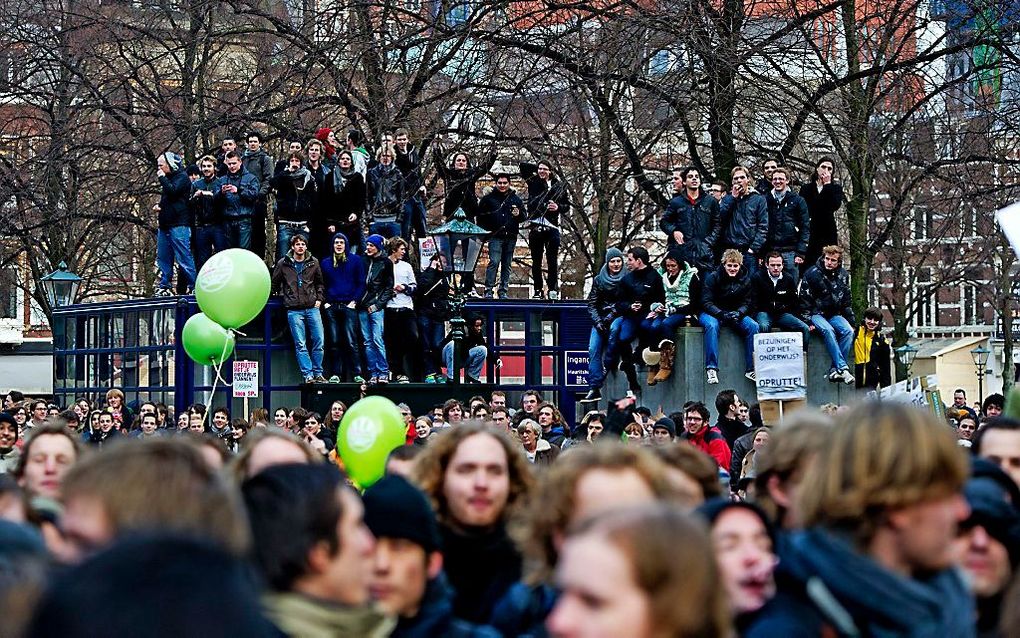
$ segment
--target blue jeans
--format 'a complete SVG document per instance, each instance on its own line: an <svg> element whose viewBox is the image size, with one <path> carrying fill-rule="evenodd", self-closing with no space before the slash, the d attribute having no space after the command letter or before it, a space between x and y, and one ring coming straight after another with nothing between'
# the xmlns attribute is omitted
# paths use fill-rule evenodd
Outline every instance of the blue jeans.
<svg viewBox="0 0 1020 638"><path fill-rule="evenodd" d="M424 354L423 358L425 374L441 374L442 361L440 345L445 335L445 322L428 317L419 315L418 321Z"/></svg>
<svg viewBox="0 0 1020 638"><path fill-rule="evenodd" d="M839 370L849 367L849 354L853 341L854 329L844 317L838 315L827 319L821 315L816 314L810 316L810 320L823 339L832 362L832 369Z"/></svg>
<svg viewBox="0 0 1020 638"><path fill-rule="evenodd" d="M359 349L360 327L357 310L350 308L343 304L329 303L329 307L323 310L329 332L331 347L330 357L332 366L332 371L343 380L352 380L354 376L358 376L362 374Z"/></svg>
<svg viewBox="0 0 1020 638"><path fill-rule="evenodd" d="M295 347L297 363L302 376L306 379L311 376L320 376L323 372L322 364L323 360L323 326L319 309L315 308L308 309L291 309L287 311L288 322Z"/></svg>
<svg viewBox="0 0 1020 638"><path fill-rule="evenodd" d="M384 322L384 310L381 309L371 313L362 310L358 313L368 369L370 377L388 377L389 373L383 336Z"/></svg>
<svg viewBox="0 0 1020 638"><path fill-rule="evenodd" d="M803 337L803 344L806 348L810 334L809 326L797 317L789 313L781 313L775 320L774 324L782 330L789 331L798 331L802 333ZM760 333L767 333L771 330L773 323L772 317L767 313L763 312L759 312L756 317Z"/></svg>
<svg viewBox="0 0 1020 638"><path fill-rule="evenodd" d="M498 293L500 297L506 297L508 293L514 249L516 244L516 237L511 238L492 238L488 240L489 263L486 268L485 277L486 295L491 294L496 283L496 277L497 267L500 271Z"/></svg>
<svg viewBox="0 0 1020 638"><path fill-rule="evenodd" d="M371 223L369 229L370 234L378 234L387 239L395 237L401 236L401 227L398 222L381 221Z"/></svg>
<svg viewBox="0 0 1020 638"><path fill-rule="evenodd" d="M176 226L165 231L160 229L157 234L157 263L161 273L160 288L165 289L170 289L174 262L178 265L178 276L185 279L187 288L193 288L196 277L196 272L191 250L191 229L187 226Z"/></svg>
<svg viewBox="0 0 1020 638"><path fill-rule="evenodd" d="M252 223L250 218L236 218L225 221L224 230L228 248L241 248L249 250L251 245L251 233Z"/></svg>
<svg viewBox="0 0 1020 638"><path fill-rule="evenodd" d="M593 328L589 340L589 371L588 384L590 388L601 388L605 380L606 372L603 359L606 346L608 342L608 335L601 332Z"/></svg>
<svg viewBox="0 0 1020 638"><path fill-rule="evenodd" d="M704 330L705 368L718 370L718 345L720 326L720 320L707 313L702 313L699 318ZM745 371L754 370L753 348L755 335L759 332L759 325L748 316L743 316L738 325L729 325L745 337Z"/></svg>
<svg viewBox="0 0 1020 638"><path fill-rule="evenodd" d="M277 224L276 251L276 259L278 260L287 255L290 247L290 242L293 236L299 233L304 235L306 239L309 239L309 231L305 230L305 226L291 223L278 223Z"/></svg>
<svg viewBox="0 0 1020 638"><path fill-rule="evenodd" d="M641 333L650 334L652 330L653 320L629 316L627 317L619 317L613 321L610 330L604 359L607 367L614 363L621 353L620 351L623 346L628 345Z"/></svg>
<svg viewBox="0 0 1020 638"><path fill-rule="evenodd" d="M226 235L222 224L214 224L212 225L198 226L194 228L193 240L196 270L200 270L206 261L214 254L228 248Z"/></svg>
<svg viewBox="0 0 1020 638"><path fill-rule="evenodd" d="M426 218L426 212L424 203L420 197L416 196L408 200L404 204L404 215L401 224L401 229L400 236L410 242L412 229L419 239L423 238L427 235Z"/></svg>
<svg viewBox="0 0 1020 638"><path fill-rule="evenodd" d="M465 373L476 380L480 378L487 354L487 348L484 346L474 346L468 351L464 367ZM447 378L453 380L454 346L454 342L452 341L446 344L443 349L443 356L447 369Z"/></svg>
<svg viewBox="0 0 1020 638"><path fill-rule="evenodd" d="M756 273L758 266L757 259L757 255L751 254L744 250L743 252L742 250L743 264L751 277Z"/></svg>
<svg viewBox="0 0 1020 638"><path fill-rule="evenodd" d="M651 332L655 335L657 339L667 339L674 340L677 328L683 324L685 320L689 319L692 316L681 311L667 316L661 316L652 320L651 327ZM690 309L690 306L685 307Z"/></svg>

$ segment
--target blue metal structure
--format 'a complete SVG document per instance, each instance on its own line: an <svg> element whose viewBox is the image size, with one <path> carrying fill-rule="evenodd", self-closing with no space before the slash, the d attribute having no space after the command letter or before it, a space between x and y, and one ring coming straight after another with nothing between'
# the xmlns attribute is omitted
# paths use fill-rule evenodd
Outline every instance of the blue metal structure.
<svg viewBox="0 0 1020 638"><path fill-rule="evenodd" d="M186 356L180 341L180 332L187 319L199 310L193 296L128 300L61 307L53 312L54 396L60 403L69 404L77 395L100 400L111 386L124 390L127 401L158 400L181 411L194 402L230 406L232 413L241 414L241 400L232 398L230 385L216 384L212 368L195 364ZM483 380L507 392L510 405L516 404L525 389L536 389L559 406L567 420L575 420L578 393L583 391L578 374L572 375L575 385L567 384L567 355L572 352L575 372L582 353L585 361L591 325L584 301L469 301L466 312L483 316L490 346L503 361L502 369L488 364ZM248 407L296 405L301 401L301 378L296 365L284 307L275 297L257 319L240 329L234 358L260 362L259 397ZM230 384L231 361L222 366L223 379ZM396 394L400 387L390 384Z"/></svg>

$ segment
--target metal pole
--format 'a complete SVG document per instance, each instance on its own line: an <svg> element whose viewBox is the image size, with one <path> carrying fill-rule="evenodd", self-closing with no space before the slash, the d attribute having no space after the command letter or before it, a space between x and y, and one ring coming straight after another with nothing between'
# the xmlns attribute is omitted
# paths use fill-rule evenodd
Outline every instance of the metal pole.
<svg viewBox="0 0 1020 638"><path fill-rule="evenodd" d="M984 370L978 369L977 373L979 384L979 403L983 403L983 380L985 372Z"/></svg>

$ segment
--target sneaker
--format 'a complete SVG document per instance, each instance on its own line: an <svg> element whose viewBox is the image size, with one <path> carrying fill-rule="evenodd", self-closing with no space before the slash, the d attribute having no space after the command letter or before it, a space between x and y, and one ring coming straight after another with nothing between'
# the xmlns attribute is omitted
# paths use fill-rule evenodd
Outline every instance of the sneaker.
<svg viewBox="0 0 1020 638"><path fill-rule="evenodd" d="M830 382L837 382L841 380L840 372L832 368L827 374L825 378Z"/></svg>
<svg viewBox="0 0 1020 638"><path fill-rule="evenodd" d="M406 375L399 375L395 378L396 383L405 384L410 383L410 378Z"/></svg>
<svg viewBox="0 0 1020 638"><path fill-rule="evenodd" d="M719 383L718 372L714 369L707 369L706 375L707 377L707 383L713 385Z"/></svg>
<svg viewBox="0 0 1020 638"><path fill-rule="evenodd" d="M437 374L435 378L435 382L439 384L444 384L452 382L453 380L441 374Z"/></svg>
<svg viewBox="0 0 1020 638"><path fill-rule="evenodd" d="M386 375L381 375L377 377L377 383L380 385L385 385L389 383L389 378L388 374Z"/></svg>
<svg viewBox="0 0 1020 638"><path fill-rule="evenodd" d="M537 290L534 294L532 298L537 300L541 300L545 298L544 295L543 291L539 290Z"/></svg>
<svg viewBox="0 0 1020 638"><path fill-rule="evenodd" d="M472 289L465 295L469 298L476 299L480 299L483 297L476 290Z"/></svg>
<svg viewBox="0 0 1020 638"><path fill-rule="evenodd" d="M482 383L480 379L476 378L465 373L464 380L465 384L480 384Z"/></svg>
<svg viewBox="0 0 1020 638"><path fill-rule="evenodd" d="M844 368L840 373L839 379L843 381L846 385L854 384L855 378L848 368Z"/></svg>
<svg viewBox="0 0 1020 638"><path fill-rule="evenodd" d="M337 375L333 375L329 378L328 382L332 384L337 384L341 382L341 378Z"/></svg>
<svg viewBox="0 0 1020 638"><path fill-rule="evenodd" d="M437 376L435 373L431 373L425 376L424 382L428 384L434 384L438 383Z"/></svg>
<svg viewBox="0 0 1020 638"><path fill-rule="evenodd" d="M488 300L492 300L494 299L494 295L492 291L486 291L484 295L484 299Z"/></svg>
<svg viewBox="0 0 1020 638"><path fill-rule="evenodd" d="M354 383L362 384L366 383L366 379L362 376L360 375L355 375L353 379Z"/></svg>
<svg viewBox="0 0 1020 638"><path fill-rule="evenodd" d="M756 382L756 374L754 370L750 370L750 371L745 372L744 376L748 379L753 382Z"/></svg>
<svg viewBox="0 0 1020 638"><path fill-rule="evenodd" d="M323 375L320 374L321 375L316 375L313 380L314 383L324 384L329 382L327 380Z"/></svg>
<svg viewBox="0 0 1020 638"><path fill-rule="evenodd" d="M591 388L585 396L580 402L583 403L588 403L597 402L601 400L602 396L599 388Z"/></svg>
<svg viewBox="0 0 1020 638"><path fill-rule="evenodd" d="M550 290L548 294L548 299L551 300L559 300L560 298L560 293L556 290Z"/></svg>
<svg viewBox="0 0 1020 638"><path fill-rule="evenodd" d="M304 383L307 384L311 384L315 382L315 380L314 376L310 375L306 377L305 376Z"/></svg>
<svg viewBox="0 0 1020 638"><path fill-rule="evenodd" d="M166 288L160 288L155 292L154 297L169 297L173 295L170 289Z"/></svg>

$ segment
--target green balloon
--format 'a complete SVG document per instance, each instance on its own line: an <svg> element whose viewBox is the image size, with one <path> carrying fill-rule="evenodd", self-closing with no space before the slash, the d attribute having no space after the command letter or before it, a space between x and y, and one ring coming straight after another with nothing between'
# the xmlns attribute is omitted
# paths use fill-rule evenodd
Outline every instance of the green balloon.
<svg viewBox="0 0 1020 638"><path fill-rule="evenodd" d="M387 458L391 451L405 443L406 424L395 404L387 398L379 396L370 396L357 401L344 414L337 437L337 446L347 474L360 488L367 488L384 476Z"/></svg>
<svg viewBox="0 0 1020 638"><path fill-rule="evenodd" d="M267 267L259 257L248 250L233 248L216 253L204 264L197 276L195 294L199 307L211 319L225 328L239 328L256 318L265 306L271 292L271 278Z"/></svg>
<svg viewBox="0 0 1020 638"><path fill-rule="evenodd" d="M1012 386L1006 398L1003 415L1013 419L1020 419L1020 387L1016 386Z"/></svg>
<svg viewBox="0 0 1020 638"><path fill-rule="evenodd" d="M221 363L233 353L235 345L235 339L234 334L208 317L203 313L198 313L189 318L183 327L181 335L183 346L188 356L197 363L204 365L216 365Z"/></svg>

